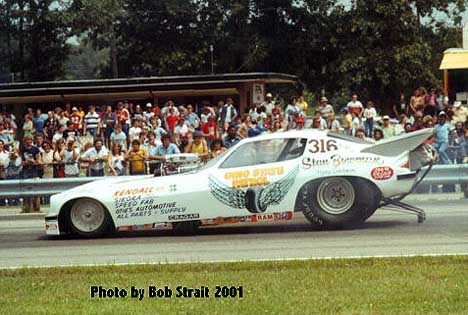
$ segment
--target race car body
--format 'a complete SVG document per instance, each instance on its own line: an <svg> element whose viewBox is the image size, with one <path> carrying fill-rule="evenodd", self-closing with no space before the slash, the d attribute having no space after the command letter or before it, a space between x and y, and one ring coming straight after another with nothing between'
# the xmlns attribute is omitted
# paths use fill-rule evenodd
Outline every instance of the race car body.
<svg viewBox="0 0 468 315"><path fill-rule="evenodd" d="M226 223L286 220L291 219L294 211L302 211L311 224L327 228L339 228L359 225L374 213L383 200L408 193L414 185L417 173L421 167L432 162L434 156L422 142L432 134L432 128L385 140L376 144L340 134L316 130L307 130L268 134L242 140L232 148L195 171L188 173L161 177L145 176L102 179L52 196L50 210L46 218L46 230L49 235L72 233L84 236L97 236L114 229L118 231L192 228L199 225L213 225Z"/></svg>

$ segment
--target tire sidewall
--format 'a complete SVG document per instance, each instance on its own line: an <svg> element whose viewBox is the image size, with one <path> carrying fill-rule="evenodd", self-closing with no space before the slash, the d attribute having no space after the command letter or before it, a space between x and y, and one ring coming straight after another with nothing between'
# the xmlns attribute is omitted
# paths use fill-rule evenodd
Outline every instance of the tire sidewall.
<svg viewBox="0 0 468 315"><path fill-rule="evenodd" d="M105 206L97 200L89 198L82 198L75 200L68 211L68 220L70 229L72 234L84 238L93 238L104 235L106 233L110 230L111 220L109 213ZM71 216L72 209L74 205L79 202L84 200L91 200L100 204L104 212L104 219L100 226L94 231L90 232L82 231L74 225Z"/></svg>
<svg viewBox="0 0 468 315"><path fill-rule="evenodd" d="M340 214L332 214L322 209L317 199L317 192L320 185L323 181L331 178L324 178L310 182L306 186L305 200L303 200L304 207L303 212L307 219L313 224L325 228L332 229L347 228L354 227L361 224L374 213L377 208L379 195L374 187L366 180L360 178L344 177L334 177L350 182L354 190L355 197L353 203L349 209Z"/></svg>

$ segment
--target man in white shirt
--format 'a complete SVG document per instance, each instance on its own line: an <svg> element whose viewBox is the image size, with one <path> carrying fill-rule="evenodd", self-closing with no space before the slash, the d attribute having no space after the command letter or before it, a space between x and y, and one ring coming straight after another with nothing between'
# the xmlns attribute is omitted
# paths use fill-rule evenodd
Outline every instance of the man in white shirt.
<svg viewBox="0 0 468 315"><path fill-rule="evenodd" d="M135 119L133 123L133 125L129 130L129 143L130 143L134 140L138 140L141 132L142 132L141 126L141 122L139 119Z"/></svg>
<svg viewBox="0 0 468 315"><path fill-rule="evenodd" d="M84 132L83 134L91 136L94 138L98 135L99 135L101 126L101 122L99 114L95 111L95 107L90 105L89 112L85 115L84 120Z"/></svg>
<svg viewBox="0 0 468 315"><path fill-rule="evenodd" d="M357 117L362 118L363 108L364 110L363 105L358 99L358 98L357 94L353 94L352 97L351 101L347 104L347 107L350 113L356 113L357 115Z"/></svg>
<svg viewBox="0 0 468 315"><path fill-rule="evenodd" d="M184 119L183 114L179 119L174 129L175 142L178 146L179 142L179 138L184 136L188 136L189 131L190 132L192 132L194 131L190 128L188 126L185 122L185 117Z"/></svg>
<svg viewBox="0 0 468 315"><path fill-rule="evenodd" d="M60 156L65 164L64 170L65 176L66 177L78 177L80 172L79 166L78 161L79 163L79 153L78 149L74 144L74 140L70 138L67 142L67 146L63 148L61 152L60 151Z"/></svg>
<svg viewBox="0 0 468 315"><path fill-rule="evenodd" d="M364 111L364 116L365 120L364 124L365 130L365 136L371 138L373 134L373 131L374 119L377 115L377 113L374 107L374 103L370 101L367 103L367 107Z"/></svg>
<svg viewBox="0 0 468 315"><path fill-rule="evenodd" d="M300 107L297 103L297 99L296 97L292 97L290 102L287 106L285 112L288 118L288 129L292 129L295 128L295 121L297 117L304 116L304 115Z"/></svg>
<svg viewBox="0 0 468 315"><path fill-rule="evenodd" d="M461 101L455 101L453 105L453 109L452 110L454 114L454 123L459 122L465 123L468 113L468 111L466 107L461 104Z"/></svg>
<svg viewBox="0 0 468 315"><path fill-rule="evenodd" d="M253 103L252 106L249 111L249 115L251 119L251 121L257 121L257 119L259 115L258 111L259 111L258 107L258 103Z"/></svg>
<svg viewBox="0 0 468 315"><path fill-rule="evenodd" d="M3 140L0 140L0 179L5 179L7 175L7 169L10 162L10 153L5 149L4 142Z"/></svg>
<svg viewBox="0 0 468 315"><path fill-rule="evenodd" d="M226 103L222 109L221 114L221 120L223 125L226 124L228 125L235 120L238 115L237 111L234 105L233 106L233 102L232 98L226 98Z"/></svg>
<svg viewBox="0 0 468 315"><path fill-rule="evenodd" d="M263 106L264 106L266 110L266 114L269 116L273 115L272 114L272 111L274 107L274 103L272 99L273 97L271 93L267 93L266 96L266 100L260 105Z"/></svg>
<svg viewBox="0 0 468 315"><path fill-rule="evenodd" d="M97 176L104 176L104 167L105 163L108 159L108 151L103 145L103 141L98 139L99 140L95 140L93 149L92 147L84 153L81 158L81 161L89 163L89 171L88 175L92 177Z"/></svg>
<svg viewBox="0 0 468 315"><path fill-rule="evenodd" d="M328 100L326 97L322 97L320 103L321 103L321 107L320 105L319 109L321 116L324 120L328 120L328 116L333 113L334 115L334 110L332 105L328 104Z"/></svg>
<svg viewBox="0 0 468 315"><path fill-rule="evenodd" d="M211 112L209 107L207 106L205 106L201 115L201 122L203 123L207 123L210 116L215 117Z"/></svg>
<svg viewBox="0 0 468 315"><path fill-rule="evenodd" d="M390 118L388 115L384 115L382 119L383 119L383 125L381 128L384 138L385 139L391 138L391 137L395 136L395 130L394 126L390 124Z"/></svg>
<svg viewBox="0 0 468 315"><path fill-rule="evenodd" d="M146 122L149 122L152 117L154 117L155 114L154 113L152 110L152 104L147 102L145 111L143 113L143 117Z"/></svg>
<svg viewBox="0 0 468 315"><path fill-rule="evenodd" d="M162 117L166 117L170 114L170 110L172 107L174 115L179 115L179 111L175 104L173 100L168 100L166 104L166 106L161 109L161 113Z"/></svg>

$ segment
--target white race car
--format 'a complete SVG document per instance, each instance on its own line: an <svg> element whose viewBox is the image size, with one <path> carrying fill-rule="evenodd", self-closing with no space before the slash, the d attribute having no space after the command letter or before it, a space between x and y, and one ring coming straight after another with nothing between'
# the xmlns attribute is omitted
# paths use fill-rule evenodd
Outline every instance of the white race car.
<svg viewBox="0 0 468 315"><path fill-rule="evenodd" d="M95 237L111 231L125 231L167 229L186 231L201 226L231 223L289 220L295 211L302 211L311 224L325 228L348 228L361 224L381 206L391 206L417 213L420 221L424 220L424 211L405 204L399 201L416 186L419 170L426 165L432 165L434 158L433 151L423 141L432 135L433 129L426 129L374 143L341 134L311 129L268 134L242 140L232 148L198 169L189 173L161 177L145 176L120 178L116 177L95 181L52 196L50 210L45 218L47 235L73 234L88 237Z"/></svg>

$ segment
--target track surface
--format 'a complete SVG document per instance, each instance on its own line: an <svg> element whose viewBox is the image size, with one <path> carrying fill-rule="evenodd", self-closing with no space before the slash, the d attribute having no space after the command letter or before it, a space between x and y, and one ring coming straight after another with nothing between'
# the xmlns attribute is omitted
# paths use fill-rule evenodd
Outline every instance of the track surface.
<svg viewBox="0 0 468 315"><path fill-rule="evenodd" d="M227 261L236 260L370 256L468 254L468 199L448 200L425 200L424 196L409 197L405 201L426 210L427 220L419 225L415 215L378 210L360 229L341 231L321 231L312 229L302 214L297 213L292 221L280 223L269 223L225 226L201 229L195 236L176 236L168 231L124 233L101 239L90 239L48 238L44 235L43 214L0 216L0 267L82 265L88 264L129 263Z"/></svg>

